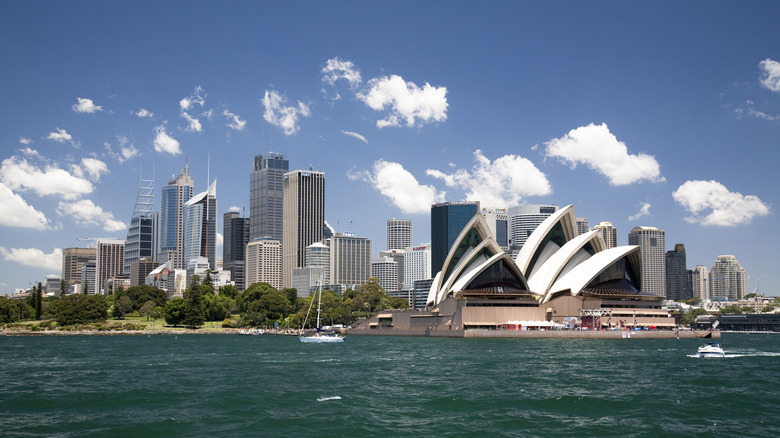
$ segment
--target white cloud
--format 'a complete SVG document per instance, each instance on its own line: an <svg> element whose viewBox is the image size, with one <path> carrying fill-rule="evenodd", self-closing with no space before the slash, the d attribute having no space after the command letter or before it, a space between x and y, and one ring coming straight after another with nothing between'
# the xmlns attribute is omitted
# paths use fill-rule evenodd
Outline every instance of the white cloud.
<svg viewBox="0 0 780 438"><path fill-rule="evenodd" d="M104 146L110 156L118 161L120 164L139 155L139 150L135 148L128 138L122 135L117 135L117 140L119 141L120 151L119 153L114 152L111 146L108 142L104 142Z"/></svg>
<svg viewBox="0 0 780 438"><path fill-rule="evenodd" d="M135 115L141 118L151 118L155 115L154 114L146 109L142 108L136 112L135 111Z"/></svg>
<svg viewBox="0 0 780 438"><path fill-rule="evenodd" d="M19 143L26 145L28 145L32 143L32 140L24 137L20 137L19 139Z"/></svg>
<svg viewBox="0 0 780 438"><path fill-rule="evenodd" d="M72 141L72 137L65 129L55 128L56 132L51 132L46 139L50 139L58 142L63 143L67 141Z"/></svg>
<svg viewBox="0 0 780 438"><path fill-rule="evenodd" d="M645 154L630 155L625 144L618 140L609 130L606 124L597 125L591 124L571 130L566 136L545 142L546 148L546 157L553 157L569 163L573 169L578 164L584 164L608 178L611 185L616 186L626 185L647 180L653 182L661 182L666 180L660 175L660 166L653 156Z"/></svg>
<svg viewBox="0 0 780 438"><path fill-rule="evenodd" d="M360 71L356 69L351 61L343 61L338 57L326 61L326 66L322 68L321 73L323 74L322 81L327 82L331 85L333 85L340 79L345 79L349 84L353 88L360 84L362 80Z"/></svg>
<svg viewBox="0 0 780 438"><path fill-rule="evenodd" d="M780 92L780 62L767 58L759 63L759 66L762 72L760 81L762 86L774 92Z"/></svg>
<svg viewBox="0 0 780 438"><path fill-rule="evenodd" d="M57 209L58 214L73 217L77 224L86 226L95 225L102 226L105 231L110 232L121 231L127 229L127 225L120 221L115 220L112 213L105 211L100 207L94 204L91 200L82 199L74 202L60 202Z"/></svg>
<svg viewBox="0 0 780 438"><path fill-rule="evenodd" d="M445 192L438 192L435 187L428 185L421 185L411 173L404 169L402 165L398 163L385 161L380 159L373 164L373 172L366 171L351 173L347 175L351 180L362 180L369 183L404 213L413 214L423 214L429 212L432 204L445 201Z"/></svg>
<svg viewBox="0 0 780 438"><path fill-rule="evenodd" d="M446 96L447 91L446 87L434 87L427 83L421 88L412 82L407 82L399 76L391 75L390 77L374 78L368 82L369 91L364 94L358 92L357 97L372 109L379 111L390 108L390 114L384 119L378 120L376 124L379 128L390 126L401 126L403 120L408 128L435 121L440 122L446 120L447 116L446 112L448 107Z"/></svg>
<svg viewBox="0 0 780 438"><path fill-rule="evenodd" d="M78 102L72 106L73 110L78 113L94 113L98 111L102 111L102 107L95 105L91 99L83 98L78 97L77 100Z"/></svg>
<svg viewBox="0 0 780 438"><path fill-rule="evenodd" d="M226 108L222 114L229 122L227 126L235 130L241 131L245 128L246 124L246 120L241 120L239 116L230 112Z"/></svg>
<svg viewBox="0 0 780 438"><path fill-rule="evenodd" d="M48 226L48 220L43 213L37 210L26 202L22 197L15 193L8 187L4 184L0 182L0 226L38 229L39 230L45 230Z"/></svg>
<svg viewBox="0 0 780 438"><path fill-rule="evenodd" d="M229 212L240 212L240 208L239 207L234 205L229 208Z"/></svg>
<svg viewBox="0 0 780 438"><path fill-rule="evenodd" d="M93 158L83 158L81 166L75 165L71 165L71 169L72 173L79 177L83 177L86 173L93 181L98 181L103 173L108 173L108 167L103 161Z"/></svg>
<svg viewBox="0 0 780 438"><path fill-rule="evenodd" d="M185 130L191 132L202 132L202 126L199 120L185 111L181 111L181 117L185 119L189 123Z"/></svg>
<svg viewBox="0 0 780 438"><path fill-rule="evenodd" d="M178 141L170 136L166 131L164 124L159 126L155 127L156 136L153 142L155 151L162 153L168 153L173 155L177 155L181 153L180 145Z"/></svg>
<svg viewBox="0 0 780 438"><path fill-rule="evenodd" d="M281 127L287 136L292 135L301 129L297 125L299 117L309 117L312 113L307 105L299 101L297 107L287 105L287 99L275 91L270 91L266 90L262 101L265 109L263 116L266 121L276 126Z"/></svg>
<svg viewBox="0 0 780 438"><path fill-rule="evenodd" d="M743 115L747 115L758 118L766 120L773 121L780 120L780 116L768 114L764 112L757 110L752 106L754 106L754 102L750 100L746 100L745 104L738 106L735 110L738 119L741 119Z"/></svg>
<svg viewBox="0 0 780 438"><path fill-rule="evenodd" d="M628 218L629 221L635 221L641 218L649 215L650 213L651 204L646 202L644 202L640 204L640 210L637 214L633 215Z"/></svg>
<svg viewBox="0 0 780 438"><path fill-rule="evenodd" d="M744 196L737 192L731 192L721 183L712 180L708 181L696 180L684 182L672 195L674 199L693 215L684 219L691 223L699 223L703 225L731 226L750 223L755 216L763 216L769 214L769 207L760 200L757 196L751 195ZM698 214L709 210L709 214L702 216Z"/></svg>
<svg viewBox="0 0 780 438"><path fill-rule="evenodd" d="M203 107L205 103L205 96L200 95L205 90L200 86L196 86L194 91L192 95L184 98L180 100L180 107L182 111L190 110L195 104L199 105Z"/></svg>
<svg viewBox="0 0 780 438"><path fill-rule="evenodd" d="M362 135L358 133L349 131L346 131L342 130L341 133L345 135L353 137L365 143L366 144L368 144L368 140Z"/></svg>
<svg viewBox="0 0 780 438"><path fill-rule="evenodd" d="M224 237L222 233L217 232L216 245L218 247L223 247L224 241ZM219 253L219 252L220 251L216 252Z"/></svg>
<svg viewBox="0 0 780 438"><path fill-rule="evenodd" d="M59 271L62 267L62 250L59 248L54 248L52 252L47 254L40 250L35 248L15 248L7 249L4 247L0 247L0 255L5 260L21 264L30 267L44 269L51 271Z"/></svg>
<svg viewBox="0 0 780 438"><path fill-rule="evenodd" d="M450 187L459 187L467 192L466 200L480 201L482 205L489 207L509 207L518 205L524 197L546 195L552 193L551 185L544 174L529 160L517 155L507 155L500 157L493 162L486 158L481 150L475 150L474 155L474 165L471 171L460 169L448 174L438 170L430 169L426 170L427 175L443 180Z"/></svg>
<svg viewBox="0 0 780 438"><path fill-rule="evenodd" d="M82 195L93 192L93 186L90 181L82 177L73 175L64 170L48 164L43 170L30 163L24 158L14 156L3 160L0 170L0 181L13 190L33 190L38 196L57 195L67 199L76 199Z"/></svg>

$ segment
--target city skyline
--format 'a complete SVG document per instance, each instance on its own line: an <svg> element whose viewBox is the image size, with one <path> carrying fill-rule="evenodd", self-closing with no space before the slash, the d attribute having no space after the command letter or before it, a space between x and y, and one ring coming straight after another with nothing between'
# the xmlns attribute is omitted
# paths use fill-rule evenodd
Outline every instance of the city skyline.
<svg viewBox="0 0 780 438"><path fill-rule="evenodd" d="M196 193L204 192L215 178L220 180L218 232L226 211L249 211L249 177L255 155L284 154L290 170L311 169L326 173L325 220L337 230L372 239L375 252L386 245L386 221L402 217L414 222L412 246L430 242L430 206L442 202L478 201L483 208L509 208L522 203L572 205L594 225L608 220L617 228L618 244L625 245L632 227L650 226L665 230L667 252L680 242L685 245L688 269L700 264L711 268L720 255L734 255L746 271L748 294L761 284L763 294L778 295L775 264L780 255L776 208L780 202L777 140L780 136L780 34L774 22L780 7L771 1L742 4L704 2L644 4L521 3L415 2L415 15L393 4L298 4L204 3L193 9L187 2L115 4L51 3L42 11L33 4L12 1L0 3L0 38L10 42L2 51L0 141L0 296L61 273L63 249L84 245L76 239L113 236L125 240L141 179L154 181L155 211L160 209L161 188L188 162Z"/></svg>

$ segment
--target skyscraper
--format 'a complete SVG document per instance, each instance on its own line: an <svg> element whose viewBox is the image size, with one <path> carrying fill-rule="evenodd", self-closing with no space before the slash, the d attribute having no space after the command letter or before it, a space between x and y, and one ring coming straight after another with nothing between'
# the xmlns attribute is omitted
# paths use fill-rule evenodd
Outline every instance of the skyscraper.
<svg viewBox="0 0 780 438"><path fill-rule="evenodd" d="M577 226L578 235L581 235L586 233L590 231L588 218L582 217L576 217L576 228Z"/></svg>
<svg viewBox="0 0 780 438"><path fill-rule="evenodd" d="M265 282L277 289L282 289L282 247L279 240L271 238L259 238L246 245L246 270L245 279L247 286L259 282Z"/></svg>
<svg viewBox="0 0 780 438"><path fill-rule="evenodd" d="M198 257L205 257L208 261L209 269L216 270L216 252L217 216L216 179L207 190L191 198L184 204L183 213L184 237L184 250L185 260L187 264Z"/></svg>
<svg viewBox="0 0 780 438"><path fill-rule="evenodd" d="M499 209L494 209L482 208L482 213L485 218L488 225L495 240L504 251L509 252L509 237L508 233L509 229L508 224L509 223L506 209L503 208Z"/></svg>
<svg viewBox="0 0 780 438"><path fill-rule="evenodd" d="M434 275L440 271L451 247L465 226L479 211L479 202L463 201L465 202L448 202L431 205L431 271Z"/></svg>
<svg viewBox="0 0 780 438"><path fill-rule="evenodd" d="M522 205L509 208L507 212L509 219L509 226L510 250L513 255L518 253L527 239L540 224L548 217L558 210L558 205Z"/></svg>
<svg viewBox="0 0 780 438"><path fill-rule="evenodd" d="M78 248L72 247L63 250L62 274L62 278L65 282L65 289L66 293L70 293L73 285L82 283L82 268L87 262L96 260L96 248ZM94 280L90 287L94 287Z"/></svg>
<svg viewBox="0 0 780 438"><path fill-rule="evenodd" d="M597 230L601 232L602 237L606 245L606 249L613 248L617 246L617 228L615 228L611 222L604 221L599 223L593 227L593 230Z"/></svg>
<svg viewBox="0 0 780 438"><path fill-rule="evenodd" d="M647 227L639 226L633 228L628 237L629 245L636 245L640 246L642 259L642 282L641 287L643 291L666 297L666 266L665 235L664 231L654 227Z"/></svg>
<svg viewBox="0 0 780 438"><path fill-rule="evenodd" d="M282 287L287 288L292 286L292 269L304 266L305 248L315 242L322 240L324 227L324 204L325 176L324 172L308 170L296 170L284 173L283 186L283 237L282 242L283 258ZM250 217L250 227L254 220Z"/></svg>
<svg viewBox="0 0 780 438"><path fill-rule="evenodd" d="M742 300L746 292L746 275L744 269L733 255L719 255L709 274L710 288L710 300Z"/></svg>
<svg viewBox="0 0 780 438"><path fill-rule="evenodd" d="M157 262L164 263L168 260L172 261L172 269L185 269L184 240L183 205L192 197L194 189L194 181L190 175L189 166L186 162L184 167L180 169L179 175L169 181L167 185L162 187L161 192L160 237L160 253L157 258Z"/></svg>
<svg viewBox="0 0 780 438"><path fill-rule="evenodd" d="M386 292L391 292L398 291L399 278L398 277L398 263L392 257L381 256L371 260L371 276L378 279L379 283Z"/></svg>
<svg viewBox="0 0 780 438"><path fill-rule="evenodd" d="M666 295L668 299L678 301L692 299L692 292L689 286L689 277L686 262L686 256L684 244L676 244L673 250L666 252Z"/></svg>
<svg viewBox="0 0 780 438"><path fill-rule="evenodd" d="M430 279L432 278L431 265L431 247L429 243L417 246L409 247L405 250L404 261L404 288L408 289L413 287L416 281Z"/></svg>
<svg viewBox="0 0 780 438"><path fill-rule="evenodd" d="M704 265L696 265L691 273L693 297L698 298L703 301L710 301L709 284L708 285L709 278L709 271Z"/></svg>
<svg viewBox="0 0 780 438"><path fill-rule="evenodd" d="M94 294L107 294L106 285L106 280L123 274L124 270L124 251L125 241L121 240L105 239L98 239L96 247L96 257L95 280L97 282L89 287L94 289Z"/></svg>
<svg viewBox="0 0 780 438"><path fill-rule="evenodd" d="M354 289L366 283L371 276L371 265L372 243L370 239L366 238L358 237L351 233L339 232L328 240L330 249L330 280L329 284L333 285L338 284L343 285L345 289Z"/></svg>
<svg viewBox="0 0 780 438"><path fill-rule="evenodd" d="M240 292L246 290L245 277L245 262L246 246L249 242L250 218L240 217L239 212L229 212L224 214L223 219L223 269L231 272L231 278Z"/></svg>
<svg viewBox="0 0 780 438"><path fill-rule="evenodd" d="M411 245L412 237L412 221L408 219L394 219L387 220L387 250L399 249L402 250Z"/></svg>
<svg viewBox="0 0 780 438"><path fill-rule="evenodd" d="M124 275L130 275L131 265L135 262L142 258L156 258L156 253L157 249L155 246L157 227L155 218L157 218L153 211L154 205L154 181L142 179L140 181L138 194L128 231L125 248L124 261Z"/></svg>
<svg viewBox="0 0 780 438"><path fill-rule="evenodd" d="M285 159L283 154L270 152L264 159L262 155L255 156L253 170L250 174L250 227L249 242L261 237L283 238L283 193L284 175L289 169L289 162Z"/></svg>

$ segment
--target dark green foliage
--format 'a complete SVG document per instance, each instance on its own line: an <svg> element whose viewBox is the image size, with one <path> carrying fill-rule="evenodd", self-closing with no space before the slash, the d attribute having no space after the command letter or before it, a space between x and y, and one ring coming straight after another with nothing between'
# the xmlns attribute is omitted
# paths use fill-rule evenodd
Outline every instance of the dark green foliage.
<svg viewBox="0 0 780 438"><path fill-rule="evenodd" d="M219 289L219 295L222 296L235 300L236 297L240 294L238 290L235 286L231 285L227 285L222 287Z"/></svg>
<svg viewBox="0 0 780 438"><path fill-rule="evenodd" d="M20 317L19 306L11 299L4 297L0 297L0 323L6 323L17 322Z"/></svg>
<svg viewBox="0 0 780 438"><path fill-rule="evenodd" d="M66 292L65 290L66 284L64 279L61 279L60 282L60 287L59 294L60 296L64 296Z"/></svg>
<svg viewBox="0 0 780 438"><path fill-rule="evenodd" d="M123 292L116 300L114 304L113 314L112 314L115 319L123 319L125 315L133 310L133 306L131 301L129 297Z"/></svg>
<svg viewBox="0 0 780 438"><path fill-rule="evenodd" d="M695 308L690 310L682 316L681 323L685 326L690 326L695 321L696 317L702 315L706 315L707 311L703 309L699 308Z"/></svg>
<svg viewBox="0 0 780 438"><path fill-rule="evenodd" d="M180 324L184 317L186 308L186 303L184 299L176 297L168 301L164 309L163 314L165 320L167 324L175 326Z"/></svg>
<svg viewBox="0 0 780 438"><path fill-rule="evenodd" d="M155 313L157 309L157 305L156 307L154 300L150 300L143 304L139 310L142 314L146 315L147 319L148 322L149 320L151 315Z"/></svg>
<svg viewBox="0 0 780 438"><path fill-rule="evenodd" d="M40 320L43 314L42 290L42 286L41 282L39 282L36 290L34 287L35 301L35 319Z"/></svg>
<svg viewBox="0 0 780 438"><path fill-rule="evenodd" d="M19 318L23 320L32 318L34 314L34 309L29 305L27 300L20 300L16 302L19 309Z"/></svg>
<svg viewBox="0 0 780 438"><path fill-rule="evenodd" d="M184 317L181 322L184 326L193 328L202 326L205 322L204 288L204 287L198 284L193 284L193 286L188 290L184 292L185 308L185 312Z"/></svg>
<svg viewBox="0 0 780 438"><path fill-rule="evenodd" d="M107 317L107 307L104 302L95 296L88 296L77 294L75 295L67 296L58 301L56 306L57 312L56 321L61 326L85 323L99 321L104 321Z"/></svg>
<svg viewBox="0 0 780 438"><path fill-rule="evenodd" d="M229 317L236 306L234 300L226 296L210 294L204 294L205 314L206 320L211 321L221 321Z"/></svg>
<svg viewBox="0 0 780 438"><path fill-rule="evenodd" d="M128 288L125 293L129 298L132 304L132 309L135 311L140 310L143 305L150 300L154 302L155 306L164 307L168 301L167 293L156 287L147 285L139 285Z"/></svg>

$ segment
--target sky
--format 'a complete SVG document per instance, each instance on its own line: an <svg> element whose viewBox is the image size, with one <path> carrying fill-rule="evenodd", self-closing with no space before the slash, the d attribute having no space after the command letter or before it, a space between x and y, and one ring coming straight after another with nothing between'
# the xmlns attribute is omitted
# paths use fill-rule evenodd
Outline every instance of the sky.
<svg viewBox="0 0 780 438"><path fill-rule="evenodd" d="M522 204L573 204L577 217L587 217L591 226L606 220L618 228L618 244L626 245L633 226L653 226L665 231L666 250L685 244L688 269L700 264L711 268L719 255L734 255L746 270L748 290L777 296L780 247L777 210L780 203L780 3L772 1L738 2L511 1L275 2L239 1L5 1L0 9L0 296L45 280L48 274L60 275L62 249L87 246L86 238L125 237L142 178L154 180L157 209L161 187L187 162L198 194L216 178L220 233L225 211L249 211L249 178L254 156L276 151L287 156L291 170L312 168L326 173L325 218L337 230L372 239L374 255L386 248L386 221L394 217L413 220L413 244L430 242L430 204L447 201L479 200L482 207L504 208Z"/></svg>

